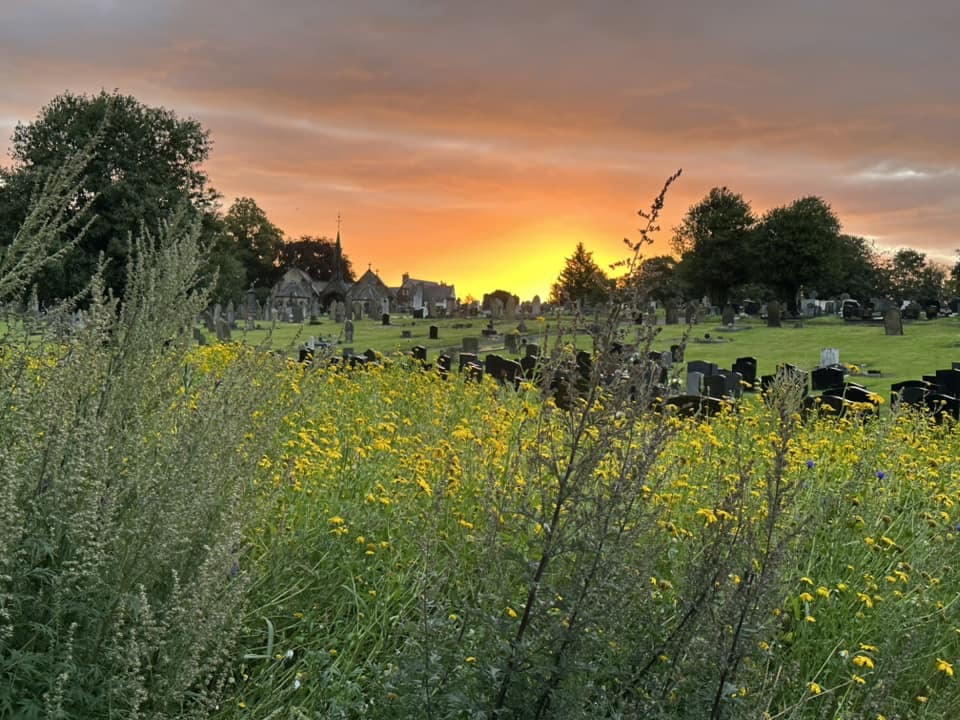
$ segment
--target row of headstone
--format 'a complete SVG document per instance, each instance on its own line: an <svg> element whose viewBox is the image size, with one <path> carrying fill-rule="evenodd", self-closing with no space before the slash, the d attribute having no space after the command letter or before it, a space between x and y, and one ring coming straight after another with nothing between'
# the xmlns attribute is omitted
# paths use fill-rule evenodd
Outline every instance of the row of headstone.
<svg viewBox="0 0 960 720"><path fill-rule="evenodd" d="M950 369L938 369L932 374L924 374L921 380L908 380L891 385L892 403L897 406L906 405L926 409L938 423L948 417L960 421L960 363L954 362Z"/></svg>
<svg viewBox="0 0 960 720"><path fill-rule="evenodd" d="M703 395L719 398L741 398L744 389L755 389L757 378L757 359L752 357L739 357L730 370L719 368L716 363L694 360L687 362L686 395Z"/></svg>

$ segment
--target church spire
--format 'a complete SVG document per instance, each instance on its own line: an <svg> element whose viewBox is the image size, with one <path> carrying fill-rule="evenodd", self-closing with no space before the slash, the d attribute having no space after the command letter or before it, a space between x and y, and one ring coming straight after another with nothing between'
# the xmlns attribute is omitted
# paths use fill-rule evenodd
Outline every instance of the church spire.
<svg viewBox="0 0 960 720"><path fill-rule="evenodd" d="M334 261L335 265L333 275L334 282L342 284L343 282L342 265L342 255L341 234L340 230L341 222L341 217L338 211L337 224L337 233L335 247L335 256Z"/></svg>

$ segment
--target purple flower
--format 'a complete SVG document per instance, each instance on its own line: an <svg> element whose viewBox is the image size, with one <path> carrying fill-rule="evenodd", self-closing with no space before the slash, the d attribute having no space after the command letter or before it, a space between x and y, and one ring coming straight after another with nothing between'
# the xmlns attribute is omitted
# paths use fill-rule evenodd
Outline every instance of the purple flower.
<svg viewBox="0 0 960 720"><path fill-rule="evenodd" d="M877 479L883 480L886 476L885 472L881 470L878 470L876 474Z"/></svg>
<svg viewBox="0 0 960 720"><path fill-rule="evenodd" d="M814 461L812 460L806 460L806 465L808 469L813 469L815 465Z"/></svg>

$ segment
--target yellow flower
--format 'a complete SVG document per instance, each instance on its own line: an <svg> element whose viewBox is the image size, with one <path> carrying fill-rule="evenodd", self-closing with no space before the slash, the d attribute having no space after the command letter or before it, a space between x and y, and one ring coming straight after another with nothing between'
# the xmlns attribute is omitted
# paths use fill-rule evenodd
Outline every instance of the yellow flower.
<svg viewBox="0 0 960 720"><path fill-rule="evenodd" d="M819 586L816 591L820 597L828 598L830 594L829 589L823 586Z"/></svg>
<svg viewBox="0 0 960 720"><path fill-rule="evenodd" d="M862 677L856 674L852 674L851 679L852 681L857 684L862 685L866 684L866 680Z"/></svg>
<svg viewBox="0 0 960 720"><path fill-rule="evenodd" d="M813 586L814 584L813 580L810 578L805 576L800 578L800 581L805 583L810 586Z"/></svg>
<svg viewBox="0 0 960 720"><path fill-rule="evenodd" d="M822 687L816 682L811 681L806 684L808 688L812 694L817 695L821 694L823 691Z"/></svg>
<svg viewBox="0 0 960 720"><path fill-rule="evenodd" d="M858 667L865 667L869 669L874 669L874 663L872 659L867 656L863 655L857 655L852 658L852 662Z"/></svg>
<svg viewBox="0 0 960 720"><path fill-rule="evenodd" d="M329 517L328 522L333 525L341 525L345 522L343 518L339 516L334 516L330 518Z"/></svg>
<svg viewBox="0 0 960 720"><path fill-rule="evenodd" d="M465 662L470 663L475 663L476 661L476 657L472 656L467 656L469 657L465 658Z"/></svg>
<svg viewBox="0 0 960 720"><path fill-rule="evenodd" d="M867 652L879 652L879 647L872 645L863 643L859 643L860 650Z"/></svg>
<svg viewBox="0 0 960 720"><path fill-rule="evenodd" d="M816 619L814 616L808 615L803 619L807 622L810 623L816 623Z"/></svg>
<svg viewBox="0 0 960 720"><path fill-rule="evenodd" d="M805 602L813 602L814 598L809 592L804 592L799 595L799 599Z"/></svg>
<svg viewBox="0 0 960 720"><path fill-rule="evenodd" d="M953 665L949 662L940 658L936 658L936 667L937 671L941 672L951 677L955 676L954 675L954 670Z"/></svg>
<svg viewBox="0 0 960 720"><path fill-rule="evenodd" d="M517 612L511 607L508 606L505 611L507 615L511 618L517 618L518 616Z"/></svg>

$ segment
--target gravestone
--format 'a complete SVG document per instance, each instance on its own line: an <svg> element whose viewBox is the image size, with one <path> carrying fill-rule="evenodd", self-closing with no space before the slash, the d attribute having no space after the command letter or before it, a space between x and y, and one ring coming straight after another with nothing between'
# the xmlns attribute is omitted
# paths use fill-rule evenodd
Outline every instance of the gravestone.
<svg viewBox="0 0 960 720"><path fill-rule="evenodd" d="M203 332L199 328L193 327L193 336L196 343L200 346L206 346L207 342L206 338Z"/></svg>
<svg viewBox="0 0 960 720"><path fill-rule="evenodd" d="M219 341L224 342L229 342L231 339L231 330L229 325L224 318L221 317L218 322L216 328L216 335Z"/></svg>
<svg viewBox="0 0 960 720"><path fill-rule="evenodd" d="M903 328L900 310L893 307L888 309L884 315L884 326L885 334L889 336L896 335L903 335Z"/></svg>
<svg viewBox="0 0 960 720"><path fill-rule="evenodd" d="M919 320L922 309L919 303L911 301L902 309L901 316L902 319ZM903 334L901 325L901 333L886 333L889 334Z"/></svg>
<svg viewBox="0 0 960 720"><path fill-rule="evenodd" d="M335 310L334 317L337 324L343 323L347 318L347 312L346 303L342 301L335 301L334 304Z"/></svg>
<svg viewBox="0 0 960 720"><path fill-rule="evenodd" d="M257 302L255 292L252 284L247 293L246 312L246 331L255 330L256 326L257 309Z"/></svg>
<svg viewBox="0 0 960 720"><path fill-rule="evenodd" d="M704 377L703 382L704 394L710 397L717 398L724 397L727 383L725 378L720 374Z"/></svg>
<svg viewBox="0 0 960 720"><path fill-rule="evenodd" d="M690 325L697 324L698 320L697 308L695 303L691 302L686 304L685 311L685 324Z"/></svg>
<svg viewBox="0 0 960 720"><path fill-rule="evenodd" d="M525 347L525 357L539 357L539 351L540 349L538 345L534 343L527 343Z"/></svg>
<svg viewBox="0 0 960 720"><path fill-rule="evenodd" d="M838 367L821 367L811 371L811 386L813 390L824 390L843 385L844 381L844 373L842 369Z"/></svg>
<svg viewBox="0 0 960 720"><path fill-rule="evenodd" d="M352 315L354 320L361 320L363 317L363 304L359 302L354 302L352 305Z"/></svg>
<svg viewBox="0 0 960 720"><path fill-rule="evenodd" d="M344 332L344 341L351 344L354 340L354 323L349 319L344 322L343 330Z"/></svg>
<svg viewBox="0 0 960 720"><path fill-rule="evenodd" d="M427 359L427 347L420 345L412 347L412 353L413 359L421 363L426 363Z"/></svg>
<svg viewBox="0 0 960 720"><path fill-rule="evenodd" d="M495 319L499 319L502 317L503 311L504 306L502 301L499 298L495 297L491 299L489 304L490 306L491 317Z"/></svg>
<svg viewBox="0 0 960 720"><path fill-rule="evenodd" d="M821 348L819 367L826 367L835 366L840 364L840 354L838 348Z"/></svg>
<svg viewBox="0 0 960 720"><path fill-rule="evenodd" d="M733 371L739 373L744 381L748 386L751 390L757 381L757 367L758 365L756 357L741 357L736 359L732 367Z"/></svg>
<svg viewBox="0 0 960 720"><path fill-rule="evenodd" d="M426 317L437 317L436 305L434 300L428 298L426 306Z"/></svg>
<svg viewBox="0 0 960 720"><path fill-rule="evenodd" d="M736 317L734 309L732 305L728 303L723 307L721 320L724 326L732 326L735 322Z"/></svg>
<svg viewBox="0 0 960 720"><path fill-rule="evenodd" d="M514 322L516 319L516 303L512 295L507 301L504 310L504 319L509 322Z"/></svg>
<svg viewBox="0 0 960 720"><path fill-rule="evenodd" d="M475 337L464 337L462 340L462 351L465 353L478 353L479 349L479 339Z"/></svg>
<svg viewBox="0 0 960 720"><path fill-rule="evenodd" d="M767 303L767 326L776 328L781 326L781 315L779 302L775 300L772 300Z"/></svg>
<svg viewBox="0 0 960 720"><path fill-rule="evenodd" d="M665 324L670 325L675 325L679 323L679 309L675 300L669 300L664 303L665 317Z"/></svg>
<svg viewBox="0 0 960 720"><path fill-rule="evenodd" d="M334 322L337 322L337 300L331 300L328 305L327 312L329 319Z"/></svg>
<svg viewBox="0 0 960 720"><path fill-rule="evenodd" d="M432 324L429 328L429 339L434 340L439 339L439 327Z"/></svg>
<svg viewBox="0 0 960 720"><path fill-rule="evenodd" d="M216 333L216 326L214 320L213 315L208 308L201 313L201 317L204 323L206 330L211 333Z"/></svg>
<svg viewBox="0 0 960 720"><path fill-rule="evenodd" d="M296 324L301 324L304 320L304 314L302 306L298 302L292 306L292 322Z"/></svg>
<svg viewBox="0 0 960 720"><path fill-rule="evenodd" d="M390 317L389 313L383 313L381 319L382 325L385 326L389 326L390 324Z"/></svg>
<svg viewBox="0 0 960 720"><path fill-rule="evenodd" d="M539 317L542 312L542 304L539 295L535 295L531 303L531 314L535 317Z"/></svg>
<svg viewBox="0 0 960 720"><path fill-rule="evenodd" d="M705 377L713 375L717 373L717 367L716 363L697 360L692 360L687 363L687 368L688 372L694 371L700 373Z"/></svg>
<svg viewBox="0 0 960 720"><path fill-rule="evenodd" d="M698 371L688 371L686 378L686 393L689 395L700 395L702 390L704 379L703 373Z"/></svg>
<svg viewBox="0 0 960 720"><path fill-rule="evenodd" d="M401 333L401 338L404 339L411 339L412 337L412 332L409 330L402 330Z"/></svg>
<svg viewBox="0 0 960 720"><path fill-rule="evenodd" d="M519 349L519 345L520 335L516 333L508 333L504 335L504 340L505 350L510 353L518 353Z"/></svg>
<svg viewBox="0 0 960 720"><path fill-rule="evenodd" d="M226 312L226 321L231 328L235 327L236 317L235 309L234 304L232 300L230 300L227 305Z"/></svg>

